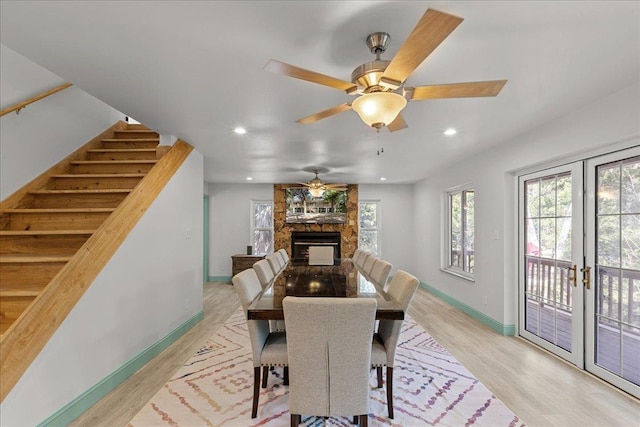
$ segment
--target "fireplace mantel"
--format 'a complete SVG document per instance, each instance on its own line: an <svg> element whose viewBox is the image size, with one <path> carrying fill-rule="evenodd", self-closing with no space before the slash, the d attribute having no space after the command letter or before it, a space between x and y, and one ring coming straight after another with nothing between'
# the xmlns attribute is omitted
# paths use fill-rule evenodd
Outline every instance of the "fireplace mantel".
<svg viewBox="0 0 640 427"><path fill-rule="evenodd" d="M285 216L286 207L285 198L285 189L297 185L295 184L274 184L274 250L284 248L291 258L292 256L291 236L293 232L329 232L340 233L340 257L352 257L357 247L358 241L357 214L358 216L358 185L350 184L347 187L347 221L343 224L303 224L285 223Z"/></svg>

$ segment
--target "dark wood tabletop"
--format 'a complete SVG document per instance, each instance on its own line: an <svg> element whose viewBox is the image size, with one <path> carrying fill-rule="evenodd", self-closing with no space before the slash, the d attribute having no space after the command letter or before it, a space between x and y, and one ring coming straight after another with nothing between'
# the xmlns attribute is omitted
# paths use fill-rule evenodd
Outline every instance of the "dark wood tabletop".
<svg viewBox="0 0 640 427"><path fill-rule="evenodd" d="M292 260L288 265L274 280L273 284L267 287L248 308L248 319L255 320L283 320L282 300L286 296L321 297L375 298L377 302L376 320L384 319L399 320L404 319L404 311L385 291L367 280L360 274L350 259L336 259L334 265L328 266L310 266L306 260Z"/></svg>

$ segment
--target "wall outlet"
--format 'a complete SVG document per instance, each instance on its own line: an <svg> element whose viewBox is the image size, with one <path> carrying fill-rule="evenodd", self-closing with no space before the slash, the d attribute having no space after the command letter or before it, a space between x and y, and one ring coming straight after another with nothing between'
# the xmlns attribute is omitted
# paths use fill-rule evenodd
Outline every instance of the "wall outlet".
<svg viewBox="0 0 640 427"><path fill-rule="evenodd" d="M483 305L487 305L487 296L483 296L482 300L483 304Z"/></svg>
<svg viewBox="0 0 640 427"><path fill-rule="evenodd" d="M185 231L185 238L187 239L191 239L192 237L192 230L190 228L186 228Z"/></svg>

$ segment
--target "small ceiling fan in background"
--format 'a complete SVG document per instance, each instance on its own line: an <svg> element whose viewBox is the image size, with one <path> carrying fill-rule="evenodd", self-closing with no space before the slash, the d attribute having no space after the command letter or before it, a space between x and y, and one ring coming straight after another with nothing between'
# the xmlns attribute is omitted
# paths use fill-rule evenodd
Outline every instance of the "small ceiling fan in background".
<svg viewBox="0 0 640 427"><path fill-rule="evenodd" d="M325 183L317 176L321 169L314 169L315 177L307 183L298 183L301 187L289 187L292 188L304 188L308 189L310 194L314 197L322 197L322 196L326 190L345 191L347 190L347 184L335 184Z"/></svg>
<svg viewBox="0 0 640 427"><path fill-rule="evenodd" d="M349 95L357 95L356 99L297 120L298 123L309 124L351 109L355 110L364 122L379 131L385 126L392 132L406 128L407 124L400 113L409 101L446 98L483 97L496 96L508 80L485 81L409 87L405 86L405 81L411 74L464 19L435 10L428 9L392 60L383 60L379 58L386 49L390 40L389 34L382 32L371 33L366 39L367 45L372 53L376 55L376 59L358 66L352 73L350 82L271 59L265 66L266 70L345 91Z"/></svg>

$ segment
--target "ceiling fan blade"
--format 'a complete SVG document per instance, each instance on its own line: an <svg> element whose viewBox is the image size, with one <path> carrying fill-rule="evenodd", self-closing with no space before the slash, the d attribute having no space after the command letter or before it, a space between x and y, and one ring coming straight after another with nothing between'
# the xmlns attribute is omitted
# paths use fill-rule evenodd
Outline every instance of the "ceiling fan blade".
<svg viewBox="0 0 640 427"><path fill-rule="evenodd" d="M265 65L264 69L287 76L338 89L350 93L357 90L357 86L350 82L312 71L301 68L272 59Z"/></svg>
<svg viewBox="0 0 640 427"><path fill-rule="evenodd" d="M458 17L437 11L429 8L422 17L412 32L405 41L395 56L385 70L381 79L380 84L394 90L398 88L409 76L438 46L463 20L463 18Z"/></svg>
<svg viewBox="0 0 640 427"><path fill-rule="evenodd" d="M297 120L298 123L305 124L309 124L331 116L351 109L351 105L349 103L345 103L328 109Z"/></svg>
<svg viewBox="0 0 640 427"><path fill-rule="evenodd" d="M492 97L498 95L504 85L506 84L507 80L497 80L495 81L473 82L449 84L424 86L413 88L413 94L410 100L438 99L445 98L485 97Z"/></svg>
<svg viewBox="0 0 640 427"><path fill-rule="evenodd" d="M345 189L347 188L347 184L325 184L325 187L328 189L332 190L341 189Z"/></svg>
<svg viewBox="0 0 640 427"><path fill-rule="evenodd" d="M398 115L387 127L390 132L393 132L407 128L408 126L405 121L401 114L398 114Z"/></svg>

